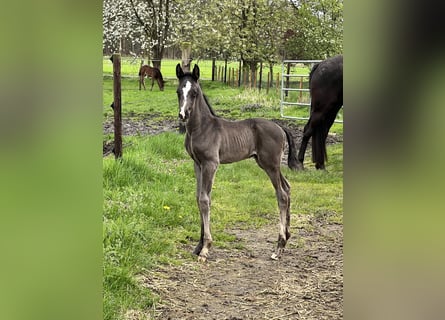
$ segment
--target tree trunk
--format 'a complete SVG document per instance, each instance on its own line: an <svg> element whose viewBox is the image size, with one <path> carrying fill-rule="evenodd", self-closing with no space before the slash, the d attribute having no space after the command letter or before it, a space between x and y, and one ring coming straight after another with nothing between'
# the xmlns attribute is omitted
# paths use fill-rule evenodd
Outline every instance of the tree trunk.
<svg viewBox="0 0 445 320"><path fill-rule="evenodd" d="M152 61L153 67L158 68L159 70L161 69L161 65L162 55L163 50L159 45L155 45L152 50Z"/></svg>

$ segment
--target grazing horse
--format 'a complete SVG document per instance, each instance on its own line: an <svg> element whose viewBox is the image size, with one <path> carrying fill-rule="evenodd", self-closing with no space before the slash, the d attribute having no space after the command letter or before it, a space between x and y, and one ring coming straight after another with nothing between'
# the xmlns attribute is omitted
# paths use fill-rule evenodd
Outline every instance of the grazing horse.
<svg viewBox="0 0 445 320"><path fill-rule="evenodd" d="M312 137L312 160L315 164L316 169L325 169L325 160L327 160L326 141L328 133L339 111L343 104L343 56L339 55L323 61L314 65L309 76L309 85L311 97L311 108L310 117L304 128L303 136L300 148L298 153L299 169L303 169L303 164L305 153L309 139Z"/></svg>
<svg viewBox="0 0 445 320"><path fill-rule="evenodd" d="M164 82L162 74L159 69L146 65L142 65L139 71L139 90L141 90L141 84L146 90L145 83L145 77L151 77L151 88L150 90L152 91L154 85L154 81L156 80L161 91L165 90L164 89L164 85L165 81Z"/></svg>
<svg viewBox="0 0 445 320"><path fill-rule="evenodd" d="M210 230L210 219L211 191L214 178L218 165L235 162L253 157L257 163L268 175L274 187L280 213L280 226L277 249L272 255L272 259L278 259L290 236L290 185L282 174L280 168L283 151L287 142L289 150L288 159L288 166L292 169L297 170L296 148L290 132L271 121L259 118L236 121L225 120L216 115L203 94L198 80L200 75L199 66L195 65L192 72L184 73L179 63L176 68L176 73L179 83L177 91L179 107L179 118L186 122L185 148L190 156L194 161L194 167L197 184L196 198L201 218L201 233L199 242L194 251L200 261L206 261L212 242L212 238Z"/></svg>

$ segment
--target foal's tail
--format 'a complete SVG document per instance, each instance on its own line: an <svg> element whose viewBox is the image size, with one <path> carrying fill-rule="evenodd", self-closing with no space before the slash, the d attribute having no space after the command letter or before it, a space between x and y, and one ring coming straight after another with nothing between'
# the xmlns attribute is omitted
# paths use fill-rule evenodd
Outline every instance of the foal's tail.
<svg viewBox="0 0 445 320"><path fill-rule="evenodd" d="M288 153L288 166L290 169L297 170L299 169L299 163L297 159L296 151L297 151L294 140L290 131L283 127L282 128L286 134L287 139L289 152Z"/></svg>

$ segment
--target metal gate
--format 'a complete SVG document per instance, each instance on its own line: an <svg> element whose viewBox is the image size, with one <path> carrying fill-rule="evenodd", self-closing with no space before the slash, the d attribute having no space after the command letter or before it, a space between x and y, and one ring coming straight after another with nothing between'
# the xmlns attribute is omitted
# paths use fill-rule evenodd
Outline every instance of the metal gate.
<svg viewBox="0 0 445 320"><path fill-rule="evenodd" d="M323 60L283 60L282 64L281 81L280 113L281 117L299 120L309 120L310 106L309 77L309 73L315 63L321 62ZM296 109L302 109L300 108L308 109L307 112L308 116L290 115L285 113L289 108ZM290 69L291 64L298 65L303 69L307 68L307 72L293 73ZM343 123L342 117L342 113L338 114L335 123ZM291 81L294 79L299 79L299 81ZM293 85L298 85L298 87L293 87ZM287 70L285 70L285 66L287 66Z"/></svg>

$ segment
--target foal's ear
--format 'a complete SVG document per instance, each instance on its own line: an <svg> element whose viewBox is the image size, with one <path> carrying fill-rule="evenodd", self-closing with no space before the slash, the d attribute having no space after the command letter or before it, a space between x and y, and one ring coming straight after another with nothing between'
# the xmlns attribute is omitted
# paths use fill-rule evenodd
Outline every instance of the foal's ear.
<svg viewBox="0 0 445 320"><path fill-rule="evenodd" d="M184 73L180 65L180 63L178 63L176 67L176 74L177 78L180 78L184 76Z"/></svg>
<svg viewBox="0 0 445 320"><path fill-rule="evenodd" d="M197 80L198 80L200 75L200 71L198 65L196 64L195 63L192 74L196 81Z"/></svg>

